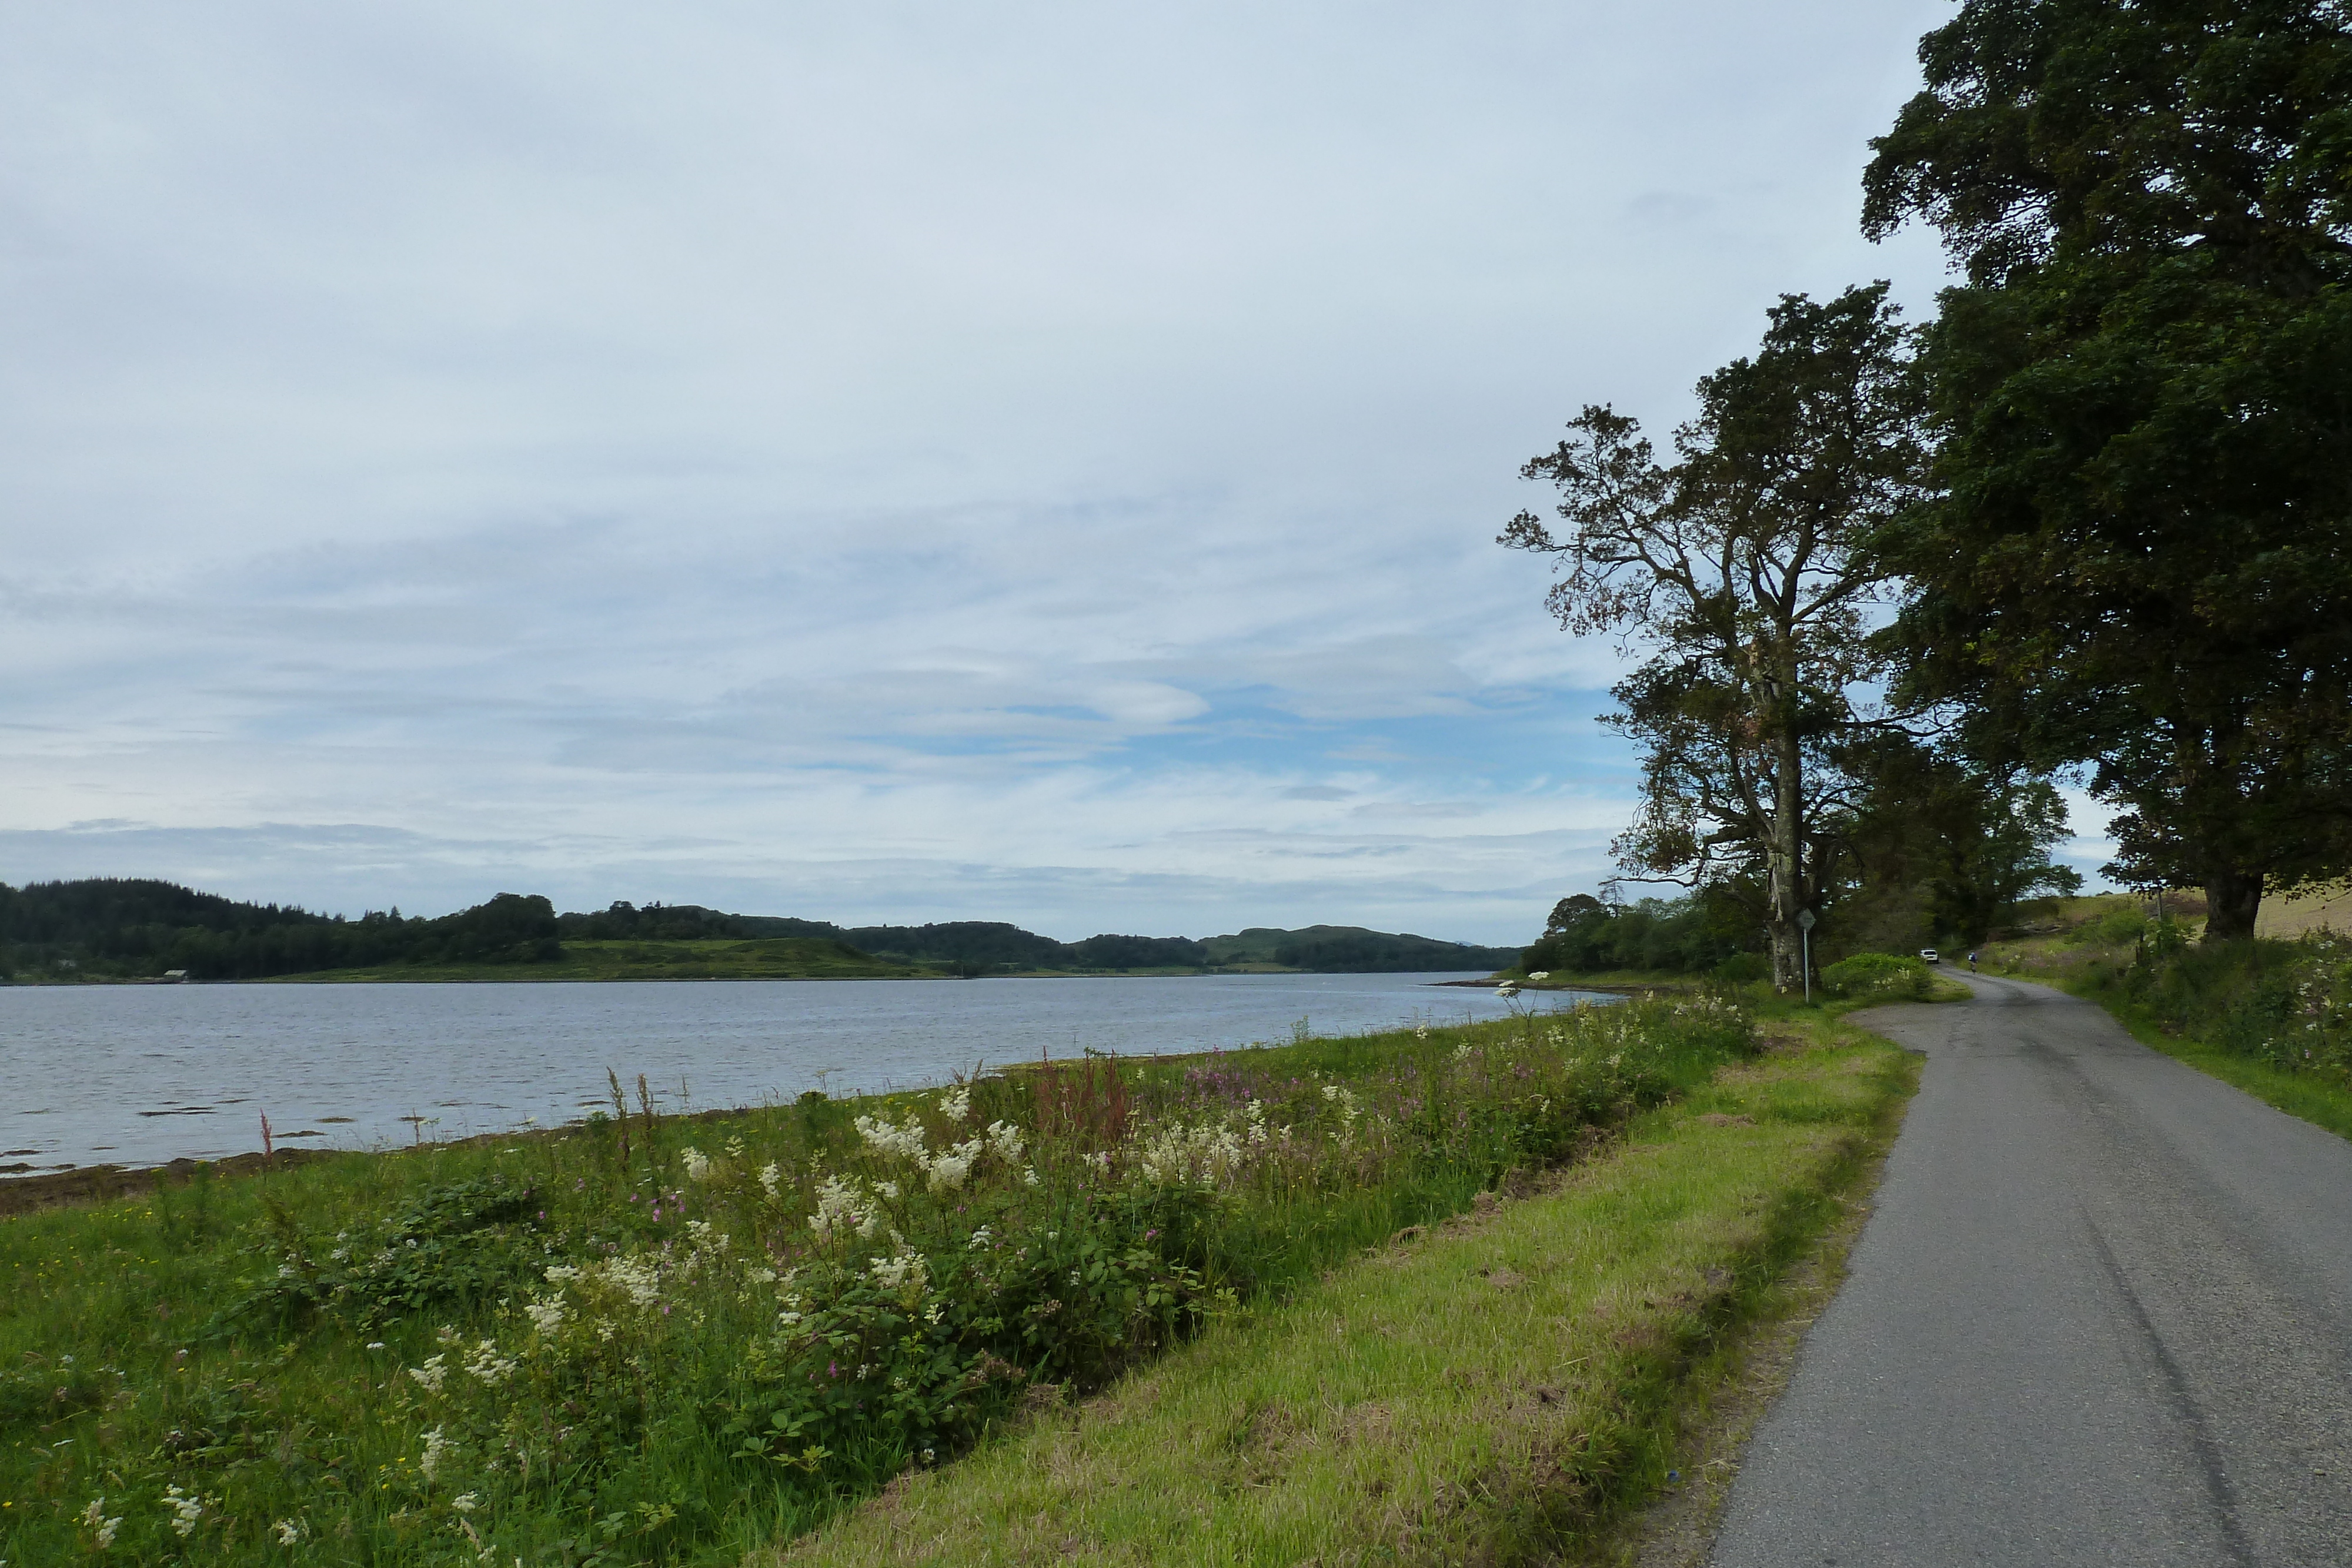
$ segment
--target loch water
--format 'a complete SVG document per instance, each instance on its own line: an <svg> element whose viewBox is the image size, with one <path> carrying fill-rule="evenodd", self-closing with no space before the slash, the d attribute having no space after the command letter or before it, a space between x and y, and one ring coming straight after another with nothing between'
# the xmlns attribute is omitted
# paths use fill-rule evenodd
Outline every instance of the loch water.
<svg viewBox="0 0 2352 1568"><path fill-rule="evenodd" d="M573 1121L609 1103L608 1069L635 1092L641 1073L661 1112L783 1103L813 1089L836 1094L940 1082L989 1065L1046 1057L1186 1052L1285 1040L1299 1027L1328 1035L1502 1016L1511 1006L1546 1009L1572 1004L1572 992L1501 999L1486 989L1439 985L1452 975L1249 975L1161 977L950 980L0 987L0 1071L16 1096L0 1108L0 1166L18 1174L105 1163L136 1166L257 1151L265 1113L281 1146L372 1148Z"/></svg>

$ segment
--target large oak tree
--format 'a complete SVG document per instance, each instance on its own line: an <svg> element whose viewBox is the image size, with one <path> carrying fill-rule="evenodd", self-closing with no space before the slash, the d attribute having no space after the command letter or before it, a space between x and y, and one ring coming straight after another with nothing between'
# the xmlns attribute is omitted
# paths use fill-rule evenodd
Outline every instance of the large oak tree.
<svg viewBox="0 0 2352 1568"><path fill-rule="evenodd" d="M2208 890L2210 940L2251 936L2263 889L2338 875L2352 866L2352 43L2345 4L2295 0L1970 0L1920 46L1927 84L1881 140L1866 177L1865 229L1875 237L1915 217L1938 227L1967 280L1945 294L1923 355L1932 381L1938 495L1892 536L1895 559L1917 589L1901 623L1917 691L2008 716L1995 740L2039 765L2090 764L2095 791L2120 807L2116 871L2136 883L2200 883Z"/></svg>

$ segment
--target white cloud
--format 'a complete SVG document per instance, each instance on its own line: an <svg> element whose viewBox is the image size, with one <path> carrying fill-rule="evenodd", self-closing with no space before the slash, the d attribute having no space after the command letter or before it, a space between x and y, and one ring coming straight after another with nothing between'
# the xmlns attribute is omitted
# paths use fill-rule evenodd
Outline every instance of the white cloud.
<svg viewBox="0 0 2352 1568"><path fill-rule="evenodd" d="M1751 344L1775 296L1889 274L1917 301L1940 279L1925 241L1871 250L1854 234L1862 147L1912 85L1911 41L1944 6L1512 5L1473 14L1406 6L778 10L699 5L16 7L0 20L0 878L100 864L329 905L472 902L509 877L584 899L655 895L856 918L993 913L1066 931L1330 917L1487 938L1520 936L1567 880L1591 881L1629 793L1621 747L1585 723L1620 661L1545 621L1541 566L1491 544L1506 517L1543 497L1515 473L1582 402L1610 400L1669 428L1694 378Z"/></svg>

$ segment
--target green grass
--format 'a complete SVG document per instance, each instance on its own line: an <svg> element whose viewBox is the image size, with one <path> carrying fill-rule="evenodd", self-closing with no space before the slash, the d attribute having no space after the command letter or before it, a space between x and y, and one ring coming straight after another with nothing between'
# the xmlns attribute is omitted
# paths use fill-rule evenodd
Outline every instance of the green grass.
<svg viewBox="0 0 2352 1568"><path fill-rule="evenodd" d="M983 1079L967 1091L663 1119L633 1103L575 1130L385 1155L339 1156L236 1181L207 1169L138 1197L0 1221L0 1558L21 1563L79 1561L110 1528L121 1561L287 1562L282 1528L320 1562L559 1563L719 1563L818 1524L916 1462L944 1464L1038 1384L1085 1390L1235 1315L1274 1311L1334 1264L1406 1226L1438 1223L1495 1186L1559 1165L1633 1112L1704 1086L1749 1036L1744 1016L1698 1000L1143 1062ZM851 1216L826 1231L811 1225L825 1190L847 1195ZM173 1487L199 1508L183 1539L164 1500ZM956 1179L930 1184L961 1144Z"/></svg>
<svg viewBox="0 0 2352 1568"><path fill-rule="evenodd" d="M778 1554L779 1564L1049 1564L1072 1560L1153 1564L1553 1562L1602 1538L1612 1519L1660 1489L1672 1461L1685 1381L1732 1340L1787 1263L1831 1222L1841 1193L1885 1142L1916 1078L1916 1058L1816 1019L1801 1025L1811 1046L1726 1071L1678 1104L1637 1119L1621 1148L1537 1194L1373 1251L1280 1306L1222 1327L1074 1411L1049 1410L954 1468L905 1478L884 1497Z"/></svg>

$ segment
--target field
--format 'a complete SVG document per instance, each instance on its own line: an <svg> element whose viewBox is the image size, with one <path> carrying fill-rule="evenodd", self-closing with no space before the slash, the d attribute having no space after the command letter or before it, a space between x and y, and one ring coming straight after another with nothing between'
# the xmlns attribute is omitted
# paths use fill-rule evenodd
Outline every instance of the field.
<svg viewBox="0 0 2352 1568"><path fill-rule="evenodd" d="M1174 1351L1170 1368L1262 1333L1281 1343L1332 1270L1420 1293L1363 1307L1409 1362L1414 1314L1446 1292L1487 1291L1623 1339L1626 1356L1556 1383L1579 1399L1664 1384L1686 1339L1726 1322L1791 1239L1885 1095L1885 1051L1795 1068L1756 1053L1749 1019L1723 1001L1700 997L1487 1024L987 1079L942 1092L674 1120L617 1083L613 1110L577 1130L402 1154L325 1158L236 1181L205 1170L128 1200L20 1216L0 1225L0 1263L13 1287L0 1329L8 1447L0 1458L0 1556L16 1563L73 1562L101 1548L121 1562L716 1563L818 1527L895 1479L984 1464L1042 1407L1082 1397ZM1621 1494L1657 1442L1654 1410L1588 1455L1579 1509ZM1473 1291L1451 1218L1492 1209L1529 1228ZM1577 1238L1599 1271L1556 1270L1537 1256ZM1572 1168L1594 1183L1502 1204ZM1463 1339L1498 1366L1507 1338ZM1432 1477L1467 1460L1432 1448Z"/></svg>

